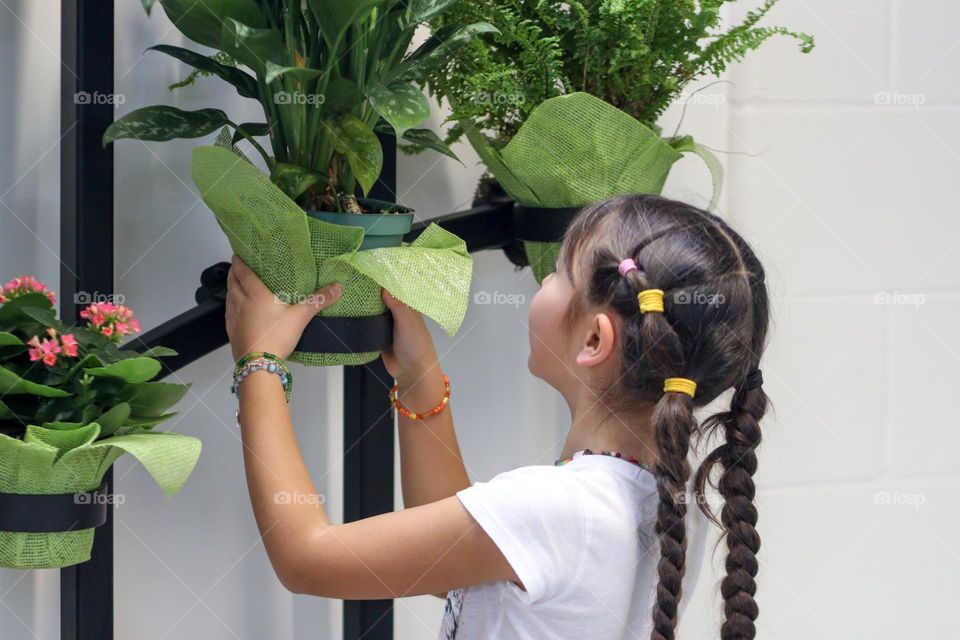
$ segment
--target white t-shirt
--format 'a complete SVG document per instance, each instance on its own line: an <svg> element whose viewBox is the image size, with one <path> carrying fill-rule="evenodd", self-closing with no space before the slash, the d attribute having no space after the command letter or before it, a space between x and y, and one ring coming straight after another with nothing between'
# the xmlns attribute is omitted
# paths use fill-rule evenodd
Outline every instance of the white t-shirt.
<svg viewBox="0 0 960 640"><path fill-rule="evenodd" d="M659 542L654 531L658 501L655 477L648 471L613 455L583 455L563 465L532 465L500 473L487 482L477 482L455 495L495 542L527 590L510 581L489 582L449 591L438 640L553 640L557 638L586 638L605 640L650 637L659 557ZM708 522L691 497L686 517L687 557L679 614L683 613L698 578L705 552Z"/></svg>

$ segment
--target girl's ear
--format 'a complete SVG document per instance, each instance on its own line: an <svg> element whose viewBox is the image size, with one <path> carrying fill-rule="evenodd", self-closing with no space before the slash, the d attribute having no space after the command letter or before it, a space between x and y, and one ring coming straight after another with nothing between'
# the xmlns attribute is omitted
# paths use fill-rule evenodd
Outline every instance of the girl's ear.
<svg viewBox="0 0 960 640"><path fill-rule="evenodd" d="M615 330L611 319L605 312L594 315L587 329L583 342L580 346L576 358L576 363L583 367L591 367L599 365L615 352Z"/></svg>

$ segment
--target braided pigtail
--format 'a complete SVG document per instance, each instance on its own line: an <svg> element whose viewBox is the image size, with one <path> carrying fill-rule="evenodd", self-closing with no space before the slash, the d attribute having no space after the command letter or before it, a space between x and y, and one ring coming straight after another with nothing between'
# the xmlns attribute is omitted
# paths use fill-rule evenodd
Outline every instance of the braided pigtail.
<svg viewBox="0 0 960 640"><path fill-rule="evenodd" d="M695 428L692 407L692 399L684 393L667 392L658 403L653 415L653 425L658 451L655 470L659 500L655 530L658 536L660 547L660 559L658 563L658 582L653 614L653 639L672 640L675 636L679 605L682 594L682 581L685 571L685 560L687 543L684 519L687 511L685 489L691 470L687 458L691 433Z"/></svg>
<svg viewBox="0 0 960 640"><path fill-rule="evenodd" d="M724 621L721 628L721 640L752 640L756 635L755 621L760 613L755 599L758 568L757 556L761 542L757 529L758 513L754 503L755 485L753 478L757 469L757 451L762 439L760 423L768 408L768 398L763 390L759 359L766 341L769 304L763 268L747 244L721 221L717 220L739 252L744 264L744 280L749 287L753 304L749 352L752 356L745 374L741 374L731 399L730 409L711 416L703 422L700 438L710 439L722 428L725 441L705 458L695 477L695 493L702 512L722 530L721 537L727 545L726 574L721 583L721 593L724 603ZM706 485L713 469L718 463L722 470L716 488L724 500L719 522L704 497Z"/></svg>
<svg viewBox="0 0 960 640"><path fill-rule="evenodd" d="M721 583L721 592L724 602L724 622L721 628L721 640L752 640L756 635L755 621L758 616L758 607L755 600L758 567L757 556L761 542L757 529L758 513L754 504L755 488L753 477L757 469L756 450L761 441L760 421L766 410L767 398L759 384L755 387L745 382L735 390L729 411L717 413L704 422L704 431L724 430L726 442L718 447L707 456L697 473L696 481L698 501L706 516L722 528L722 536L727 545L726 574ZM712 468L718 464L723 468L717 486L724 501L719 522L701 497Z"/></svg>
<svg viewBox="0 0 960 640"><path fill-rule="evenodd" d="M658 581L652 615L653 623L652 640L673 640L678 620L687 546L685 519L687 509L686 484L692 472L688 459L691 437L697 427L693 414L693 399L688 393L669 391L661 394L653 410L651 422L658 453L654 467L659 501L655 529L659 541L660 555L657 567ZM630 353L643 353L647 364L642 376L661 380L683 375L685 368L685 355L679 336L662 311L635 314L636 321L627 325L625 339L630 343L625 349ZM637 292L651 289L642 271L634 270L626 274L632 288Z"/></svg>

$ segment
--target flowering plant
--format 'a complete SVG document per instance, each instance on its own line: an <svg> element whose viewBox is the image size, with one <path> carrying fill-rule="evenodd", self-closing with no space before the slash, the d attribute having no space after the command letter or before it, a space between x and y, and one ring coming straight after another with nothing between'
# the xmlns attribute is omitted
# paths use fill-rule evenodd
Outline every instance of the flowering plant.
<svg viewBox="0 0 960 640"><path fill-rule="evenodd" d="M79 314L85 322L67 327L54 315L55 294L30 275L12 279L0 289L0 494L64 494L97 489L106 471L118 457L128 452L140 461L170 498L177 493L191 472L200 453L199 439L171 432L153 431L154 427L176 415L166 411L182 398L191 385L152 381L162 368L157 356L176 355L173 350L158 346L141 353L120 348L119 341L126 335L141 331L131 309L108 302L90 304ZM5 514L0 511L0 567L49 568L68 566L89 559L94 528L65 530L33 529L27 531L5 524Z"/></svg>
<svg viewBox="0 0 960 640"><path fill-rule="evenodd" d="M190 386L162 383L163 392L153 391L155 383L147 382L161 371L161 364L154 356L172 355L174 351L164 348L154 348L143 354L122 349L117 345L124 337L140 331L140 325L130 308L110 302L93 302L79 313L84 322L77 326L66 326L56 318L51 308L57 297L33 276L20 276L7 282L0 291L0 423L0 432L21 437L27 424L34 423L46 428L68 429L80 427L95 421L100 422L100 437L106 437L120 430L150 428L173 416L157 413L158 401L166 408L180 399ZM128 401L135 396L138 400L132 405Z"/></svg>

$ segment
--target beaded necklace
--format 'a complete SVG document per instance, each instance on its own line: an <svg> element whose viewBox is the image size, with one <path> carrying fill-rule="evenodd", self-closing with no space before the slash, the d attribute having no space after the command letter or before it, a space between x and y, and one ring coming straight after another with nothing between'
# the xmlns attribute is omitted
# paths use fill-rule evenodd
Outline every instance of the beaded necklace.
<svg viewBox="0 0 960 640"><path fill-rule="evenodd" d="M622 459L635 465L652 472L651 465L643 462L631 456L625 456L619 452L613 451L593 451L589 449L583 449L578 451L574 452L572 456L565 459L558 459L554 461L555 466L562 466L583 455L606 455Z"/></svg>

